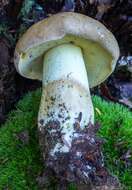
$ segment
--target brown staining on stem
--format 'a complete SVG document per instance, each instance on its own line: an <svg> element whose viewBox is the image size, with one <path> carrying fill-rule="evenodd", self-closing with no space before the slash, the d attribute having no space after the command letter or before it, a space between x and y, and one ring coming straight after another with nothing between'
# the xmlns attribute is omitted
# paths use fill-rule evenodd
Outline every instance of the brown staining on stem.
<svg viewBox="0 0 132 190"><path fill-rule="evenodd" d="M48 119L62 119L60 120L63 124L66 121L70 120L70 117L73 121L74 119L74 115L72 119L70 113L71 112L77 107L76 106L77 103L72 104L71 102L74 102L74 99L73 92L77 93L79 90L80 94L76 97L80 105L80 107L83 107L87 102L85 101L89 101L85 98L87 95L87 89L86 89L76 81L70 79L70 78L68 79L63 79L52 82L49 83L43 86L43 91L41 101L40 108L40 118L45 117L51 117ZM82 98L83 96L85 100L80 100L80 95ZM64 90L63 88L62 90L62 86L65 86ZM77 110L77 115L79 112L79 110ZM69 88L74 88L72 89L67 89ZM41 105L45 105L43 106L41 106Z"/></svg>

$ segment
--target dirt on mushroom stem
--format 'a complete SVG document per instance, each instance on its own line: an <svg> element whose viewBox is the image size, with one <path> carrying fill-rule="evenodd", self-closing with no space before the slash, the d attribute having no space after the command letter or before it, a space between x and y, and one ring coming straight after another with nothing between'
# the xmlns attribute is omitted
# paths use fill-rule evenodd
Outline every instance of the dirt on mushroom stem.
<svg viewBox="0 0 132 190"><path fill-rule="evenodd" d="M43 125L46 126L49 121L59 121L63 131L65 133L64 137L70 144L71 138L70 136L74 130L73 127L70 127L76 120L79 114L80 120L80 124L82 128L90 122L93 123L94 119L94 115L92 103L89 88L86 70L81 50L80 48L70 44L65 44L54 48L47 52L44 58L43 71L43 87L41 101L39 110L38 119L41 122L43 118ZM41 130L42 126L38 125L39 129ZM65 151L69 148L65 146ZM67 52L67 54L64 53Z"/></svg>
<svg viewBox="0 0 132 190"><path fill-rule="evenodd" d="M74 123L74 132L71 134L72 138L71 147L69 147L67 152L64 152L58 149L58 151L53 154L54 147L59 143L60 147L68 146L68 142L64 141L63 136L64 134L59 121L49 121L46 126L43 126L43 122L41 119L40 124L43 130L39 131L39 136L40 144L42 152L44 159L44 163L46 167L45 171L49 171L43 176L44 180L52 173L57 180L58 178L59 184L63 183L63 189L65 183L66 187L68 183L76 183L79 190L83 189L88 186L90 190L97 189L101 190L106 189L112 190L119 189L119 183L117 179L109 174L107 170L104 165L103 155L101 151L101 145L103 144L103 140L97 137L96 134L100 126L97 124L94 125L90 123L83 129L81 129L79 122L80 117L79 115L76 123Z"/></svg>

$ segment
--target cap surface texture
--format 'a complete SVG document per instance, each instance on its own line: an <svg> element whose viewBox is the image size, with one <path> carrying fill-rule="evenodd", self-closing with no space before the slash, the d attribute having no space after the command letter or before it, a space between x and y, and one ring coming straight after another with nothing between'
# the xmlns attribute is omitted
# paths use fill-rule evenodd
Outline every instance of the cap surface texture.
<svg viewBox="0 0 132 190"><path fill-rule="evenodd" d="M119 48L116 40L112 33L101 23L87 16L77 13L67 12L59 13L45 19L35 24L28 29L25 34L21 37L16 46L14 60L17 71L23 76L28 78L42 80L42 75L43 75L42 71L44 54L50 49L60 45L61 44L71 43L75 45L80 47L82 50L86 68L88 74L88 78L90 87L94 87L102 82L111 74L115 67L117 60L119 56Z"/></svg>

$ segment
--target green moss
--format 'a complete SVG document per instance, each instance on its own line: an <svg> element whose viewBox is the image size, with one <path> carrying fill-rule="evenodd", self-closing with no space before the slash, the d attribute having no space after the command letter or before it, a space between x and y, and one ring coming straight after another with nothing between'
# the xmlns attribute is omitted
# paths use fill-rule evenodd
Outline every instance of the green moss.
<svg viewBox="0 0 132 190"><path fill-rule="evenodd" d="M99 132L99 135L105 139L105 143L103 146L103 153L104 151L106 165L112 173L118 176L121 182L125 187L126 185L126 190L132 189L132 113L126 108L116 103L109 103L105 101L102 101L101 98L97 97L93 97L93 101L95 108L96 121L99 121L101 124L101 128ZM130 151L130 158L129 158L125 160L123 158L124 155L129 154ZM97 107L99 110L99 114L96 110Z"/></svg>
<svg viewBox="0 0 132 190"><path fill-rule="evenodd" d="M36 135L37 117L37 112L40 98L40 94L41 93L37 92L36 93L30 94L24 98L24 100L19 102L17 106L17 110L10 113L8 121L5 124L0 130L0 189L3 190L7 188L11 189L12 190L22 190L32 189L34 190L38 189L36 183L35 179L36 177L39 173L42 166L40 158L40 154L38 146L37 147L38 143L35 133ZM27 144L22 143L17 136L20 132L24 131L27 130L29 134L29 143Z"/></svg>
<svg viewBox="0 0 132 190"><path fill-rule="evenodd" d="M36 182L36 178L40 173L43 169L43 165L41 159L40 152L38 147L37 132L37 115L39 107L40 97L40 90L35 91L37 92L30 93L25 96L22 100L20 100L16 107L16 110L11 112L8 120L0 129L0 189L2 190L6 189L15 190L37 190L39 189ZM120 158L128 151L132 149L132 115L128 109L120 105L112 103L108 103L100 98L96 96L93 97L93 101L95 109L95 115L96 121L101 122L101 128L98 134L105 139L105 143L102 148L104 153L105 161L106 165L112 173L118 176L122 184L126 186L126 190L132 190L132 158L129 158L128 163ZM25 143L17 136L24 131L28 131L29 135L29 143ZM70 190L74 189L73 185Z"/></svg>

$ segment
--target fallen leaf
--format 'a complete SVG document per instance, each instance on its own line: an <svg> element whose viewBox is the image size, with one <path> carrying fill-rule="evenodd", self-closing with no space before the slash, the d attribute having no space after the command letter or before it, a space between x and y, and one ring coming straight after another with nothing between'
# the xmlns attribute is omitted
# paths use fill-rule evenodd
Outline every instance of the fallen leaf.
<svg viewBox="0 0 132 190"><path fill-rule="evenodd" d="M127 106L131 109L132 109L132 101L128 100L130 99L124 98L123 99L119 99L119 102L122 103Z"/></svg>
<svg viewBox="0 0 132 190"><path fill-rule="evenodd" d="M97 13L95 17L97 20L101 20L105 12L106 14L107 12L112 6L113 5L101 4L97 6Z"/></svg>
<svg viewBox="0 0 132 190"><path fill-rule="evenodd" d="M102 83L99 88L100 94L106 98L112 101L116 102L117 100L117 98L113 97L111 94L109 87L104 83Z"/></svg>

